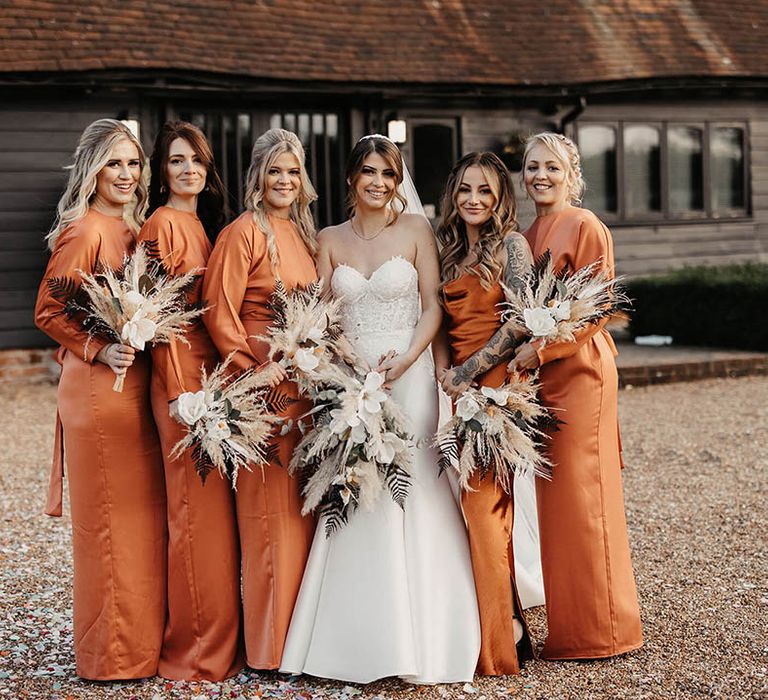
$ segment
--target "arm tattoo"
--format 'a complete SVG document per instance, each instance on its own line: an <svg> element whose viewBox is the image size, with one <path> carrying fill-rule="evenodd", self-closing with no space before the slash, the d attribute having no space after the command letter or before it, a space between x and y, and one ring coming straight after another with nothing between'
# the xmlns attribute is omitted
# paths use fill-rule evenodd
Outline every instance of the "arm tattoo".
<svg viewBox="0 0 768 700"><path fill-rule="evenodd" d="M478 366L480 361L474 356L472 356L456 369L452 382L454 386L458 386L460 383L471 381L479 372Z"/></svg>
<svg viewBox="0 0 768 700"><path fill-rule="evenodd" d="M532 262L532 256L527 241L520 235L511 234L507 236L504 242L507 255L507 259L504 274L504 284L511 289L520 289L523 283L524 277L530 270Z"/></svg>
<svg viewBox="0 0 768 700"><path fill-rule="evenodd" d="M496 332L486 345L473 355L457 369L454 378L454 385L471 380L480 374L511 358L520 339L515 334L512 329L505 324ZM519 289L524 283L525 276L530 270L532 262L532 256L527 241L520 235L513 234L506 237L504 242L507 254L507 260L503 276L503 281L506 286L513 289Z"/></svg>

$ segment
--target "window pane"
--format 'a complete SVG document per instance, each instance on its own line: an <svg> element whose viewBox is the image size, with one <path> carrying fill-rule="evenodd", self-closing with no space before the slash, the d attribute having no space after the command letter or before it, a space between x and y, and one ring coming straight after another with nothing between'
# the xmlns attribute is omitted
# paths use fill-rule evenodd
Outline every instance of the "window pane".
<svg viewBox="0 0 768 700"><path fill-rule="evenodd" d="M670 175L670 210L675 213L696 212L703 212L703 165L702 130L694 127L680 126L675 126L668 129L668 135Z"/></svg>
<svg viewBox="0 0 768 700"><path fill-rule="evenodd" d="M712 207L714 212L745 209L744 154L744 134L742 128L730 127L717 127L711 130L711 153Z"/></svg>
<svg viewBox="0 0 768 700"><path fill-rule="evenodd" d="M645 125L629 125L624 128L623 136L624 144L625 192L625 207L627 216L634 216L661 211L660 180L660 135L659 128Z"/></svg>
<svg viewBox="0 0 768 700"><path fill-rule="evenodd" d="M617 212L616 145L616 133L613 128L600 125L584 125L579 128L579 145L581 154L583 175L587 185L584 201L585 206L598 212Z"/></svg>

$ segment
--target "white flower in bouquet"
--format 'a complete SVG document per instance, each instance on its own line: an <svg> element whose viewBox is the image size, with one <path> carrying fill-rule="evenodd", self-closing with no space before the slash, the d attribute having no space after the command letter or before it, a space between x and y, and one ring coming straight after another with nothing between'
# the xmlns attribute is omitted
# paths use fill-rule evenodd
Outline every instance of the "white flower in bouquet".
<svg viewBox="0 0 768 700"><path fill-rule="evenodd" d="M125 294L122 302L125 312L130 316L134 316L138 311L142 311L146 316L151 317L158 312L158 307L153 301L137 290L133 289Z"/></svg>
<svg viewBox="0 0 768 700"><path fill-rule="evenodd" d="M313 326L308 332L306 336L306 340L311 341L318 345L323 342L324 337L326 330L324 327L317 326Z"/></svg>
<svg viewBox="0 0 768 700"><path fill-rule="evenodd" d="M406 446L405 442L398 436L393 433L386 433L381 436L379 440L373 441L368 445L367 453L369 457L375 459L378 463L386 465L391 464L394 460L397 454L401 452Z"/></svg>
<svg viewBox="0 0 768 700"><path fill-rule="evenodd" d="M456 401L455 412L465 423L472 419L482 409L480 404L470 393L466 392Z"/></svg>
<svg viewBox="0 0 768 700"><path fill-rule="evenodd" d="M502 387L498 388L494 388L486 386L482 386L481 391L482 395L489 399L500 406L505 406L509 400L510 394L509 390L505 389Z"/></svg>
<svg viewBox="0 0 768 700"><path fill-rule="evenodd" d="M332 433L341 436L350 430L350 438L353 444L360 444L365 442L367 434L366 427L360 416L355 408L347 403L340 408L332 409L330 412L331 420L330 429Z"/></svg>
<svg viewBox="0 0 768 700"><path fill-rule="evenodd" d="M381 411L381 404L387 400L387 394L380 389L384 383L384 377L380 372L371 371L366 376L359 398L359 408L368 414L375 415Z"/></svg>
<svg viewBox="0 0 768 700"><path fill-rule="evenodd" d="M211 420L207 425L207 437L212 440L217 441L225 440L232 436L231 430L225 419Z"/></svg>
<svg viewBox="0 0 768 700"><path fill-rule="evenodd" d="M313 348L302 348L297 349L292 359L293 364L299 369L304 372L309 372L317 368L320 363L320 358Z"/></svg>
<svg viewBox="0 0 768 700"><path fill-rule="evenodd" d="M206 392L201 390L196 392L185 392L178 397L177 404L177 410L179 415L187 425L193 425L205 415L208 409L206 397Z"/></svg>
<svg viewBox="0 0 768 700"><path fill-rule="evenodd" d="M154 338L157 330L157 323L151 319L146 317L146 312L140 308L134 314L122 327L121 339L125 341L132 347L142 352L145 348L145 344Z"/></svg>
<svg viewBox="0 0 768 700"><path fill-rule="evenodd" d="M565 321L570 319L571 315L571 304L570 300L554 300L549 309L550 312L555 321Z"/></svg>
<svg viewBox="0 0 768 700"><path fill-rule="evenodd" d="M528 308L524 309L523 314L525 321L525 325L534 337L547 336L556 328L556 321L549 309L541 307L536 308Z"/></svg>

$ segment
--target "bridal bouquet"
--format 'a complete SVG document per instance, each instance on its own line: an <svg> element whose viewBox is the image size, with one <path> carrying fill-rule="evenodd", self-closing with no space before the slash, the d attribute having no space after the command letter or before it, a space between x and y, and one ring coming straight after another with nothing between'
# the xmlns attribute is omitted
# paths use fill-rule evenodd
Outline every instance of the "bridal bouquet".
<svg viewBox="0 0 768 700"><path fill-rule="evenodd" d="M477 471L482 479L491 471L497 483L506 493L512 494L514 475L533 471L535 475L551 480L551 463L541 454L539 441L544 436L543 428L557 422L552 413L537 401L538 387L533 379L517 376L498 388L484 387L467 389L455 403L455 415L440 428L434 441L440 452L440 472L451 469L457 473L459 485L463 490L471 490L469 482Z"/></svg>
<svg viewBox="0 0 768 700"><path fill-rule="evenodd" d="M288 292L282 282L278 279L269 306L273 319L264 339L270 346L269 357L273 359L278 358L302 391L308 391L313 380L328 372L328 368L335 357L339 355L339 341L342 336L342 330L338 315L338 302L322 298L322 281L316 281Z"/></svg>
<svg viewBox="0 0 768 700"><path fill-rule="evenodd" d="M233 377L226 371L231 360L231 355L209 374L202 368L201 391L185 392L179 396L177 406L178 418L186 428L186 435L174 447L170 456L174 460L190 447L197 471L204 483L209 472L216 467L222 476L230 479L232 486L236 490L238 474L241 468L251 471L249 464L263 464L267 459L267 446L274 426L282 420L268 412L262 389L267 385L262 374L255 367Z"/></svg>
<svg viewBox="0 0 768 700"><path fill-rule="evenodd" d="M46 281L53 296L64 304L64 312L71 318L79 318L89 337L99 336L110 342L127 344L138 350L144 350L146 343L166 343L175 338L187 343L183 335L190 322L203 313L203 309L190 307L186 295L198 280L198 271L194 270L184 275L170 277L161 262L153 256L152 249L140 243L131 257L127 257L122 268L115 270L108 267L99 267L91 274L80 271L83 281L78 287L73 279L65 277L50 278ZM122 392L125 374L116 376L113 389Z"/></svg>
<svg viewBox="0 0 768 700"><path fill-rule="evenodd" d="M300 475L303 484L304 514L318 510L326 519L327 537L348 522L349 515L360 505L369 509L386 488L394 501L403 508L410 483L413 441L399 407L382 388L384 377L376 372L369 372L363 376L349 366L349 343L343 337L338 314L338 302L322 299L322 282L317 282L289 292L278 282L271 304L274 320L263 339L270 345L269 357L279 359L303 393L311 399L314 406L304 417L312 416L313 424L308 429L299 421L303 436L294 450L289 467L290 473Z"/></svg>
<svg viewBox="0 0 768 700"><path fill-rule="evenodd" d="M290 473L302 475L304 500L303 515L318 509L325 518L326 537L348 522L349 515L359 506L370 510L385 488L400 507L404 509L413 463L413 438L408 432L405 418L397 405L383 389L383 375L372 370L362 379L337 367L325 373L321 383L310 388L309 395L313 402L314 425L303 437L294 450L289 467Z"/></svg>
<svg viewBox="0 0 768 700"><path fill-rule="evenodd" d="M625 293L615 284L618 280L611 278L608 270L598 270L599 260L572 273L566 269L555 274L550 251L546 251L536 262L525 279L525 284L518 289L505 288L506 301L502 303L502 322L512 321L517 330L535 339L540 339L544 344L562 341L573 341L576 332L624 308L630 302Z"/></svg>

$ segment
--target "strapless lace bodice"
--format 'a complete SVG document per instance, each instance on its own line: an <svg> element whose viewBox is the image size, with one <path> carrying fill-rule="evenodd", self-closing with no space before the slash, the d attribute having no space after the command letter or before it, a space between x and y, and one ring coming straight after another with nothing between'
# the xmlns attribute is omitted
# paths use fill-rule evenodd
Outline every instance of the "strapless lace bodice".
<svg viewBox="0 0 768 700"><path fill-rule="evenodd" d="M336 267L332 276L331 285L334 296L341 300L341 315L345 333L353 342L358 337L372 333L384 333L412 331L419 319L418 275L413 265L403 257L396 256L382 264L367 278L355 268L343 264Z"/></svg>
<svg viewBox="0 0 768 700"><path fill-rule="evenodd" d="M395 256L381 265L367 278L355 268L342 264L336 267L331 278L331 286L334 296L341 301L340 316L345 335L360 354L370 363L376 364L382 353L394 350L400 353L407 350L415 327L420 317L420 300L418 286L418 274L412 263L400 256Z"/></svg>

